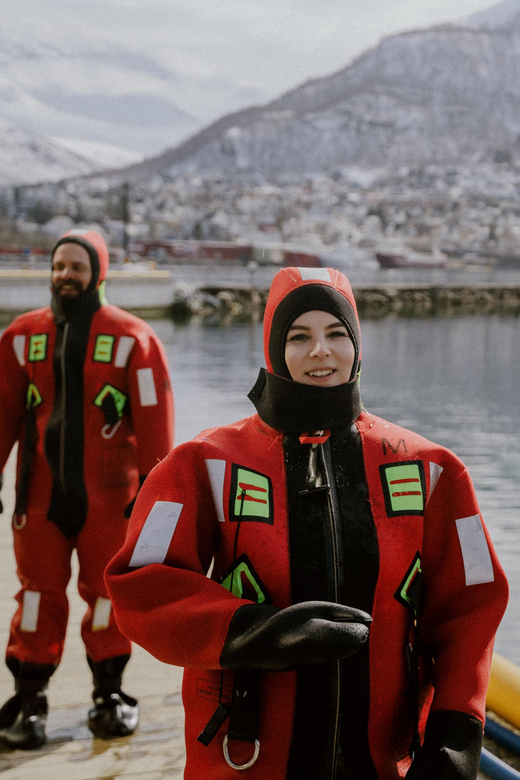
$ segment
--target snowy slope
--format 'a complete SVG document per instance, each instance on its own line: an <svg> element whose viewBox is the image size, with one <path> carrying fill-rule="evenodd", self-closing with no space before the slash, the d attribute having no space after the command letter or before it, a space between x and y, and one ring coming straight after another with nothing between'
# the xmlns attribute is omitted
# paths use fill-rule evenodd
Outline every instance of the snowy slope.
<svg viewBox="0 0 520 780"><path fill-rule="evenodd" d="M224 112L258 98L259 92L220 79L181 73L151 46L145 53L124 44L113 27L103 30L83 26L79 34L74 28L74 14L67 7L62 28L50 30L43 11L39 21L17 17L12 21L3 17L0 29L0 117L31 132L105 143L151 155L178 143Z"/></svg>
<svg viewBox="0 0 520 780"><path fill-rule="evenodd" d="M503 1L483 11L474 14L468 17L464 21L464 25L475 28L484 28L492 30L504 29L514 24L518 24L520 16L520 0L503 0Z"/></svg>
<svg viewBox="0 0 520 780"><path fill-rule="evenodd" d="M49 139L62 147L92 162L96 169L109 169L120 168L138 163L144 160L144 155L134 151L99 142L91 141L85 141L63 137L54 137Z"/></svg>
<svg viewBox="0 0 520 780"><path fill-rule="evenodd" d="M93 147L85 148L83 154L77 153L70 144L68 148L63 144L40 135L23 130L4 120L0 120L0 179L3 185L16 185L49 181L56 181L66 178L98 172L107 167L113 167L119 161L129 162L128 153L119 149L108 149L105 144L98 155Z"/></svg>
<svg viewBox="0 0 520 780"><path fill-rule="evenodd" d="M228 115L175 148L133 169L132 175L147 175L151 173L207 172L228 175L299 175L330 170L347 165L371 166L385 164L405 164L475 162L507 157L520 159L520 27L510 21L505 29L476 29L469 26L446 26L390 36L337 74L308 82L267 105Z"/></svg>

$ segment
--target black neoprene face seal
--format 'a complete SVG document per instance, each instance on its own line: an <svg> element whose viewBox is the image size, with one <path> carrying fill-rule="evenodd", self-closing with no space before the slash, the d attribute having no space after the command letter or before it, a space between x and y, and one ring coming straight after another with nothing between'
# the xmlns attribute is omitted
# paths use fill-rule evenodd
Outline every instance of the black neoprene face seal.
<svg viewBox="0 0 520 780"><path fill-rule="evenodd" d="M286 295L281 301L274 311L269 338L269 352L273 373L284 378L292 379L285 361L285 349L287 334L291 325L297 317L308 311L318 310L325 311L335 316L344 324L355 347L355 358L350 380L354 377L358 370L360 336L355 312L353 307L344 295L335 289L322 284L308 284L297 288Z"/></svg>

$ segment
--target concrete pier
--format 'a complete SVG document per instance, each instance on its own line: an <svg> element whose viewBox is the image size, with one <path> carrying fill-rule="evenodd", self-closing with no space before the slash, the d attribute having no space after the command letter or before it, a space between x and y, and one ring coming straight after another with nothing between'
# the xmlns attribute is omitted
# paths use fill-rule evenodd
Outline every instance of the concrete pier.
<svg viewBox="0 0 520 780"><path fill-rule="evenodd" d="M142 317L156 317L169 316L174 297L174 285L171 273L167 271L152 271L138 272L118 270L109 270L107 278L110 302L124 309L132 311ZM0 322L8 322L20 313L49 305L50 299L50 271L37 269L17 270L0 270Z"/></svg>
<svg viewBox="0 0 520 780"><path fill-rule="evenodd" d="M267 298L270 281L277 269L272 268L255 284L246 281L244 273L234 281L214 284L205 282L200 267L191 282L176 279L172 270L130 270L110 270L107 279L107 289L109 301L144 318L172 317L176 319L222 315L226 317L248 317L261 314ZM360 316L367 318L376 318L390 315L405 316L419 316L496 313L520 314L520 282L478 282L437 284L428 282L395 282L352 284ZM50 273L44 270L0 270L0 324L6 324L22 312L49 304Z"/></svg>

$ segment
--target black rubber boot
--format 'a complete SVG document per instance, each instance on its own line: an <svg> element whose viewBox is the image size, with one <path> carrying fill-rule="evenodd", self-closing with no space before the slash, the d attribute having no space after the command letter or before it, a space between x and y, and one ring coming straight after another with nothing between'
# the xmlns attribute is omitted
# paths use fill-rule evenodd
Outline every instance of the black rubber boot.
<svg viewBox="0 0 520 780"><path fill-rule="evenodd" d="M16 659L7 659L6 663L15 677L16 694L5 702L0 711L0 741L13 749L29 750L38 748L46 742L45 725L48 712L48 703L46 694L49 678L55 670L55 666L21 663Z"/></svg>
<svg viewBox="0 0 520 780"><path fill-rule="evenodd" d="M102 739L110 739L129 735L134 732L138 724L139 716L139 705L136 699L124 693L121 689L123 671L128 661L130 656L124 655L98 662L94 662L87 657L88 662L93 674L94 689L93 694L94 707L89 710L88 717L88 726L95 736Z"/></svg>

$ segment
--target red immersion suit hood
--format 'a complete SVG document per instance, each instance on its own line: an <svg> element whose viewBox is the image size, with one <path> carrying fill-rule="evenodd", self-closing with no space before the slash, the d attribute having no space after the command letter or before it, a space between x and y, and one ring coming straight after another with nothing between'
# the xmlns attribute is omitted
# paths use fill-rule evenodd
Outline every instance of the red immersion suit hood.
<svg viewBox="0 0 520 780"><path fill-rule="evenodd" d="M285 346L287 333L294 320L306 311L319 310L326 311L336 316L345 324L356 349L356 356L351 378L358 373L361 360L361 343L359 322L356 304L350 283L342 273L332 268L309 268L289 267L280 270L275 276L271 285L264 316L264 354L268 371L282 377L291 378L285 362Z"/></svg>
<svg viewBox="0 0 520 780"><path fill-rule="evenodd" d="M105 240L101 234L91 230L72 229L63 234L57 242L54 247L51 254L51 263L55 252L59 246L65 243L74 243L78 244L86 249L89 255L92 269L92 278L86 291L87 292L98 289L101 282L106 279L109 263L109 253Z"/></svg>

